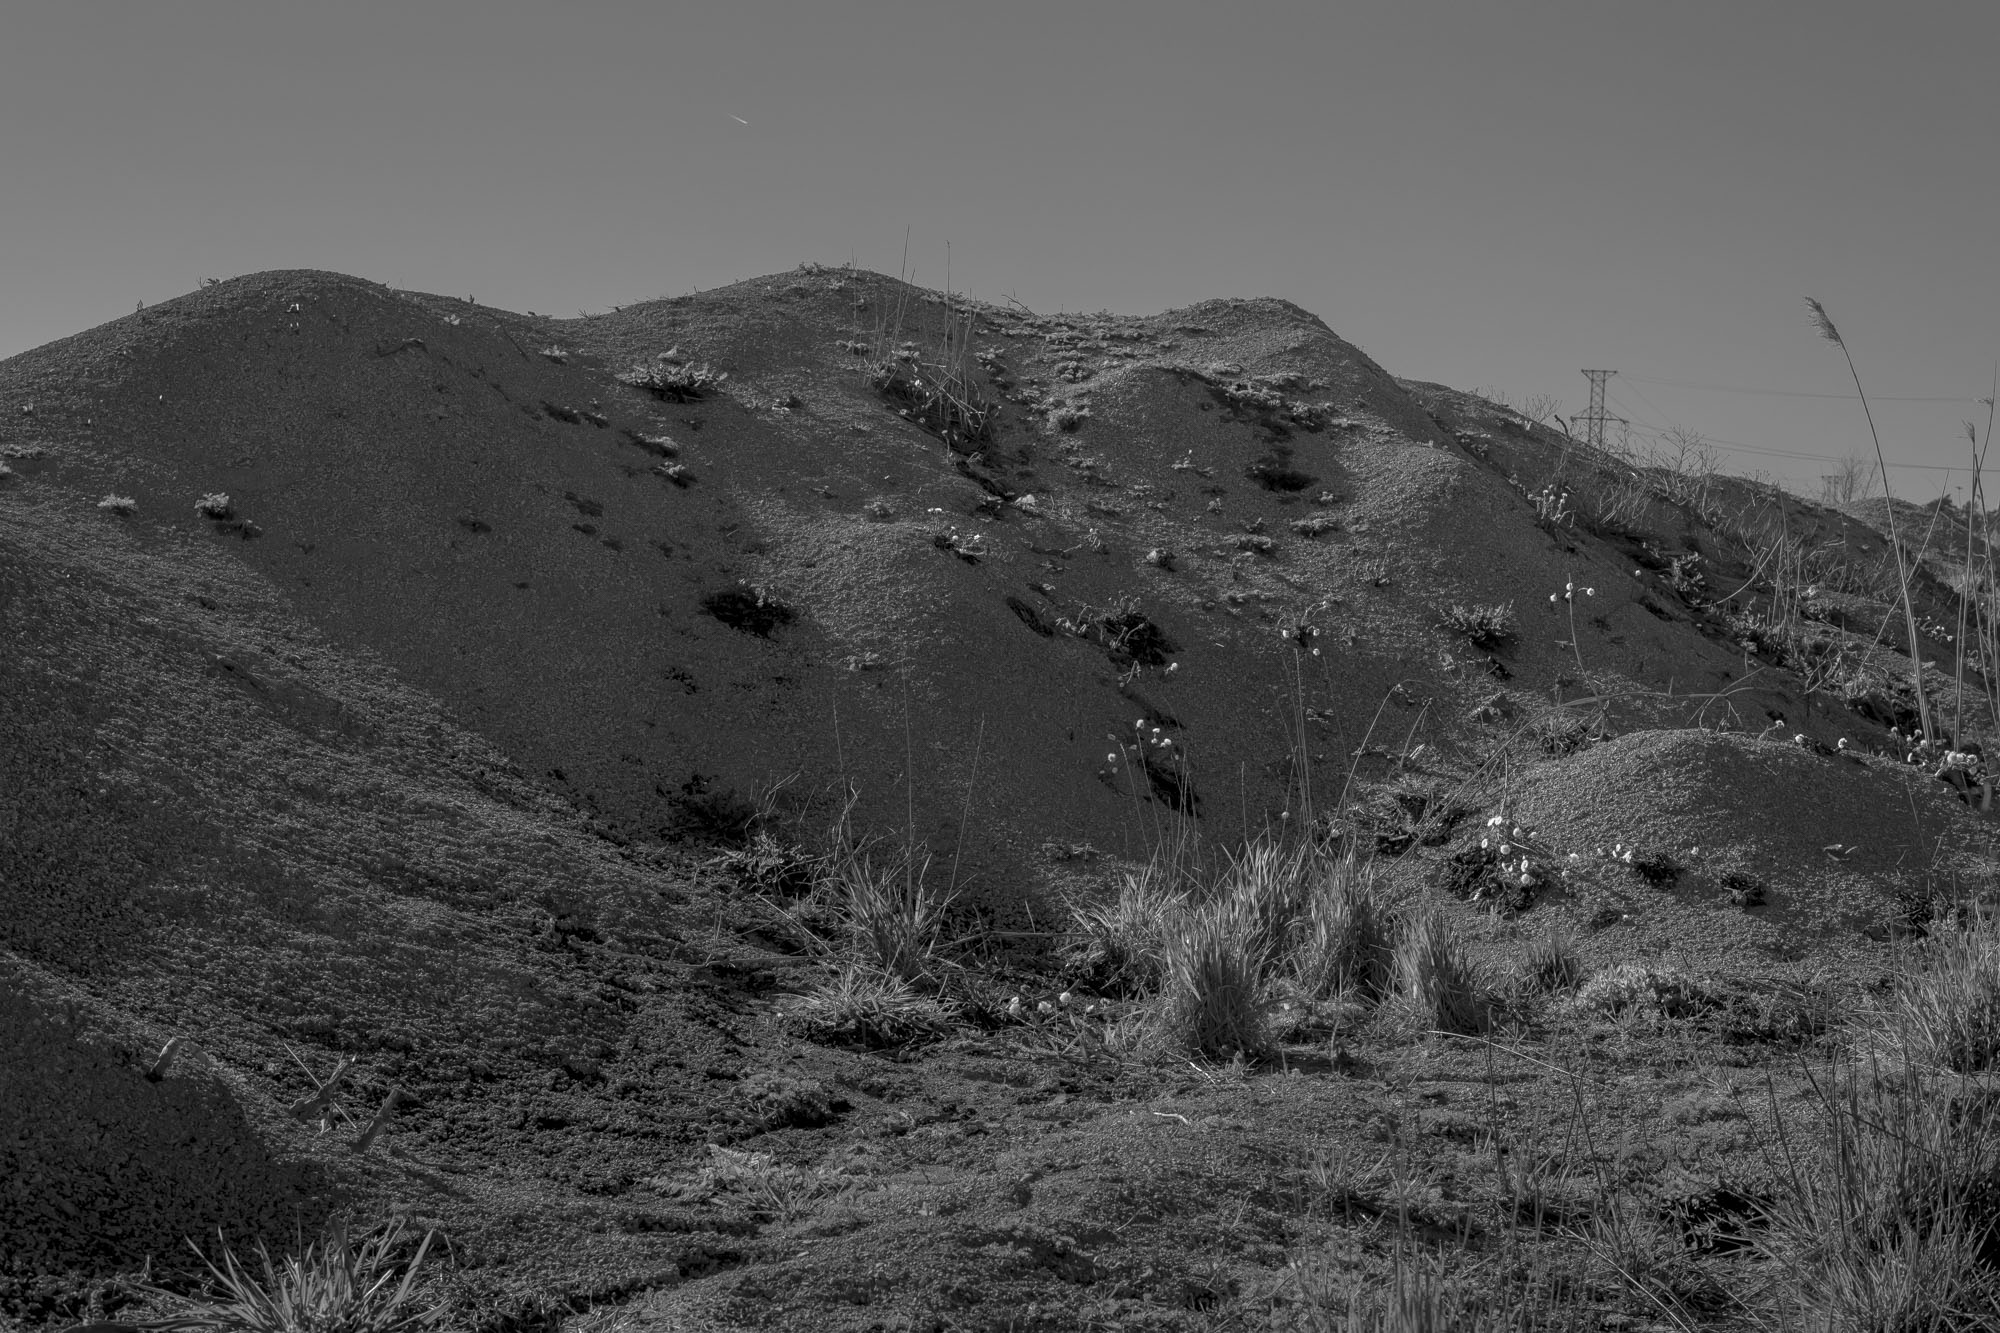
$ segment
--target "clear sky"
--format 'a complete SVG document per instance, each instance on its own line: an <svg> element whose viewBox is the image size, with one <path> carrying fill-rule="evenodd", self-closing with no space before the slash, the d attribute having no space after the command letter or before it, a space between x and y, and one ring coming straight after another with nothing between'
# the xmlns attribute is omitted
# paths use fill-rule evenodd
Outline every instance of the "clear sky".
<svg viewBox="0 0 2000 1333"><path fill-rule="evenodd" d="M977 4L403 0L397 3L3 1L0 5L0 357L222 277L272 267L313 267L564 316L824 261L897 272L907 231L916 280L962 290L1043 309L1150 312L1214 296L1280 296L1307 307L1398 375L1583 404L1582 367L1616 368L1611 406L1643 429L1679 425L1767 453L1734 452L1730 467L1811 483L1826 465L1781 454L1845 455L1870 448L1839 351L1813 336L1801 298L1823 299L1854 352L1895 462L1964 469L1963 418L1979 421L2000 352L2000 4L1992 0L1575 0L1343 3L1027 0ZM1912 467L1894 474L1899 494L1934 497L1946 474Z"/></svg>

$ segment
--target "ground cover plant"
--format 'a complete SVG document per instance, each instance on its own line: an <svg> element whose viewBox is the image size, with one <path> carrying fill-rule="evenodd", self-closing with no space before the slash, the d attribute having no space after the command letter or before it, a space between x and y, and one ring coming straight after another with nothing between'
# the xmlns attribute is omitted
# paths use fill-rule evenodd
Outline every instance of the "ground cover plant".
<svg viewBox="0 0 2000 1333"><path fill-rule="evenodd" d="M0 866L0 1316L14 1325L532 1329L1977 1328L1994 1323L1992 1102L2000 969L1993 933L1994 579L1983 509L1853 493L1834 506L1716 471L1695 439L1670 458L1589 453L1553 416L1391 376L1307 313L1276 301L1215 301L1155 316L1044 314L816 265L716 291L557 321L321 274L252 274L1 364L0 458ZM266 347L271 308L325 312L327 350ZM169 381L165 344L231 371ZM270 440L284 466L243 468L242 439ZM247 512L265 541L210 541Z"/></svg>

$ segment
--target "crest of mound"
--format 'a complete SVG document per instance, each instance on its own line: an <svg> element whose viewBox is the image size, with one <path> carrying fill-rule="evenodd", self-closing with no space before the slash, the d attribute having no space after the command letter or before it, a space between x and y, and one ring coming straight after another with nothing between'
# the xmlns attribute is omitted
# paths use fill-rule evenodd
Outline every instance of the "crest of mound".
<svg viewBox="0 0 2000 1333"><path fill-rule="evenodd" d="M1768 903L1750 933L1879 929L1897 918L1897 898L1959 883L1983 883L1989 874L1976 855L1986 827L1949 788L1926 774L1887 759L1818 755L1789 741L1699 730L1634 732L1531 770L1519 781L1510 813L1563 853L1578 851L1586 860L1620 842L1645 856L1661 852L1687 865L1689 898L1705 900L1686 942L1715 933L1726 916L1711 910L1727 890L1724 876L1738 871L1769 887Z"/></svg>

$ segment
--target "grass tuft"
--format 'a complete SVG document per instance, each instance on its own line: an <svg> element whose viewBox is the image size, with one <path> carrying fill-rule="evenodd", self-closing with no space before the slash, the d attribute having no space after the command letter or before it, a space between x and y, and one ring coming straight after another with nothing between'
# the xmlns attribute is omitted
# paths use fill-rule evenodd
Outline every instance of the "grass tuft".
<svg viewBox="0 0 2000 1333"><path fill-rule="evenodd" d="M1262 953L1254 941L1251 916L1240 910L1233 899L1223 899L1206 905L1184 918L1165 950L1164 981L1158 1004L1158 1038L1173 1048L1213 1060L1256 1058L1267 1048L1267 1037L1262 1004L1265 967Z"/></svg>
<svg viewBox="0 0 2000 1333"><path fill-rule="evenodd" d="M1406 922L1394 955L1395 988L1428 1026L1444 1032L1467 1034L1481 1033L1488 1026L1483 981L1462 940L1452 932L1443 911L1433 910Z"/></svg>
<svg viewBox="0 0 2000 1333"><path fill-rule="evenodd" d="M1299 984L1308 998L1321 999L1346 991L1368 1002L1388 995L1393 981L1395 953L1395 920L1389 898L1379 890L1370 871L1353 852L1323 867L1312 883L1294 963Z"/></svg>
<svg viewBox="0 0 2000 1333"><path fill-rule="evenodd" d="M1585 969L1576 952L1574 936L1565 928L1552 925L1532 941L1517 967L1516 978L1525 989L1544 993L1572 989L1584 980Z"/></svg>
<svg viewBox="0 0 2000 1333"><path fill-rule="evenodd" d="M931 980L935 967L937 939L949 901L927 883L928 853L905 853L879 866L865 853L847 858L830 871L831 886L839 896L850 941L857 953L889 974L909 983Z"/></svg>
<svg viewBox="0 0 2000 1333"><path fill-rule="evenodd" d="M397 1333L433 1326L446 1314L444 1304L421 1305L414 1299L414 1285L434 1234L427 1232L406 1264L395 1257L404 1229L400 1219L377 1229L356 1248L340 1222L302 1254L277 1262L260 1242L258 1252L263 1270L261 1281L224 1248L220 1264L195 1249L211 1276L211 1295L185 1314L141 1326L164 1333Z"/></svg>
<svg viewBox="0 0 2000 1333"><path fill-rule="evenodd" d="M957 1014L951 1003L923 995L898 976L852 962L827 979L817 982L784 1012L785 1021L811 1039L827 1044L875 1049L901 1047L947 1034Z"/></svg>
<svg viewBox="0 0 2000 1333"><path fill-rule="evenodd" d="M1924 1064L1966 1074L1985 1072L2000 1064L2000 931L1989 916L1977 915L1966 930L1931 936L1925 948L1925 966L1901 985L1892 1010L1895 1034L1913 1058Z"/></svg>
<svg viewBox="0 0 2000 1333"><path fill-rule="evenodd" d="M1070 937L1060 950L1063 964L1098 990L1115 995L1134 996L1154 990L1165 977L1167 943L1190 908L1189 894L1177 884L1169 866L1157 858L1136 874L1124 874L1117 897L1102 904L1072 903Z"/></svg>
<svg viewBox="0 0 2000 1333"><path fill-rule="evenodd" d="M1773 1154L1781 1189L1759 1247L1775 1262L1784 1301L1813 1329L1955 1330L1993 1329L2000 1320L2000 1235L2000 1116L1967 1114L1967 1103L1991 1096L1973 1088L1971 1098L1949 1096L1951 1080L1925 1080L1913 1064L1896 1071L1873 1065L1837 1071L1833 1080L1815 1082L1823 1126L1810 1149L1781 1138L1781 1152Z"/></svg>
<svg viewBox="0 0 2000 1333"><path fill-rule="evenodd" d="M1440 627L1462 636L1474 646L1484 649L1496 649L1515 636L1512 603L1491 604L1452 604L1438 610Z"/></svg>

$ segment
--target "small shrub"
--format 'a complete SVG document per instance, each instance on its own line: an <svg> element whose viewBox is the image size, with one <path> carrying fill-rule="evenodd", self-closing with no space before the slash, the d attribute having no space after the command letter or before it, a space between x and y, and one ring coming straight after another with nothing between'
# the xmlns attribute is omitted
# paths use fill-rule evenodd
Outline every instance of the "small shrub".
<svg viewBox="0 0 2000 1333"><path fill-rule="evenodd" d="M1660 889L1672 888L1687 867L1668 851L1656 850L1637 855L1626 864L1650 886Z"/></svg>
<svg viewBox="0 0 2000 1333"><path fill-rule="evenodd" d="M226 520L232 517L233 509L230 497L225 493L208 493L199 498L195 505L196 512L201 517L216 520Z"/></svg>
<svg viewBox="0 0 2000 1333"><path fill-rule="evenodd" d="M1482 980L1462 941L1453 933L1442 911L1433 910L1405 923L1396 947L1394 964L1395 988L1428 1027L1448 1033L1473 1034L1486 1030L1487 1019Z"/></svg>
<svg viewBox="0 0 2000 1333"><path fill-rule="evenodd" d="M1090 416L1088 409L1067 405L1051 409L1048 418L1050 423L1060 431L1066 433L1075 433Z"/></svg>
<svg viewBox="0 0 2000 1333"><path fill-rule="evenodd" d="M745 846L725 849L710 862L715 868L755 892L790 898L801 897L813 889L824 865L824 859L795 846L781 842L766 831L756 830Z"/></svg>
<svg viewBox="0 0 2000 1333"><path fill-rule="evenodd" d="M1317 537L1327 532L1338 530L1338 521L1328 515L1315 515L1295 520L1288 525L1291 531L1308 539Z"/></svg>
<svg viewBox="0 0 2000 1333"><path fill-rule="evenodd" d="M1716 984L1673 968L1661 968L1633 962L1617 963L1593 976L1580 987L1573 1003L1579 1010L1608 1016L1634 1012L1659 1020L1688 1018L1702 1015L1724 1004L1727 997Z"/></svg>
<svg viewBox="0 0 2000 1333"><path fill-rule="evenodd" d="M1455 604L1439 610L1440 626L1467 639L1473 646L1485 649L1496 649L1515 635L1512 602L1495 604Z"/></svg>
<svg viewBox="0 0 2000 1333"><path fill-rule="evenodd" d="M107 493L96 505L100 510L123 517L130 516L136 512L137 505L135 499Z"/></svg>
<svg viewBox="0 0 2000 1333"><path fill-rule="evenodd" d="M617 376L619 382L652 394L665 401L680 403L699 400L726 380L727 374L713 371L708 365L676 362L664 359L664 355L652 363L639 365Z"/></svg>
<svg viewBox="0 0 2000 1333"><path fill-rule="evenodd" d="M1755 876L1743 871L1732 870L1724 873L1720 882L1727 891L1729 903L1740 908L1750 908L1764 905L1767 900L1767 890L1763 882Z"/></svg>
<svg viewBox="0 0 2000 1333"><path fill-rule="evenodd" d="M832 1122L848 1104L833 1095L826 1086L814 1080L794 1078L770 1071L758 1071L737 1084L735 1093L747 1122L764 1131L788 1127L813 1128Z"/></svg>
<svg viewBox="0 0 2000 1333"><path fill-rule="evenodd" d="M773 631L796 621L796 613L764 589L746 586L712 593L702 598L701 605L703 610L723 623L742 632L769 639Z"/></svg>
<svg viewBox="0 0 2000 1333"><path fill-rule="evenodd" d="M903 1046L940 1037L949 1032L957 1011L947 1002L925 996L900 977L862 964L850 963L833 976L816 983L782 1012L784 1021L812 1040L827 1044L877 1049Z"/></svg>

